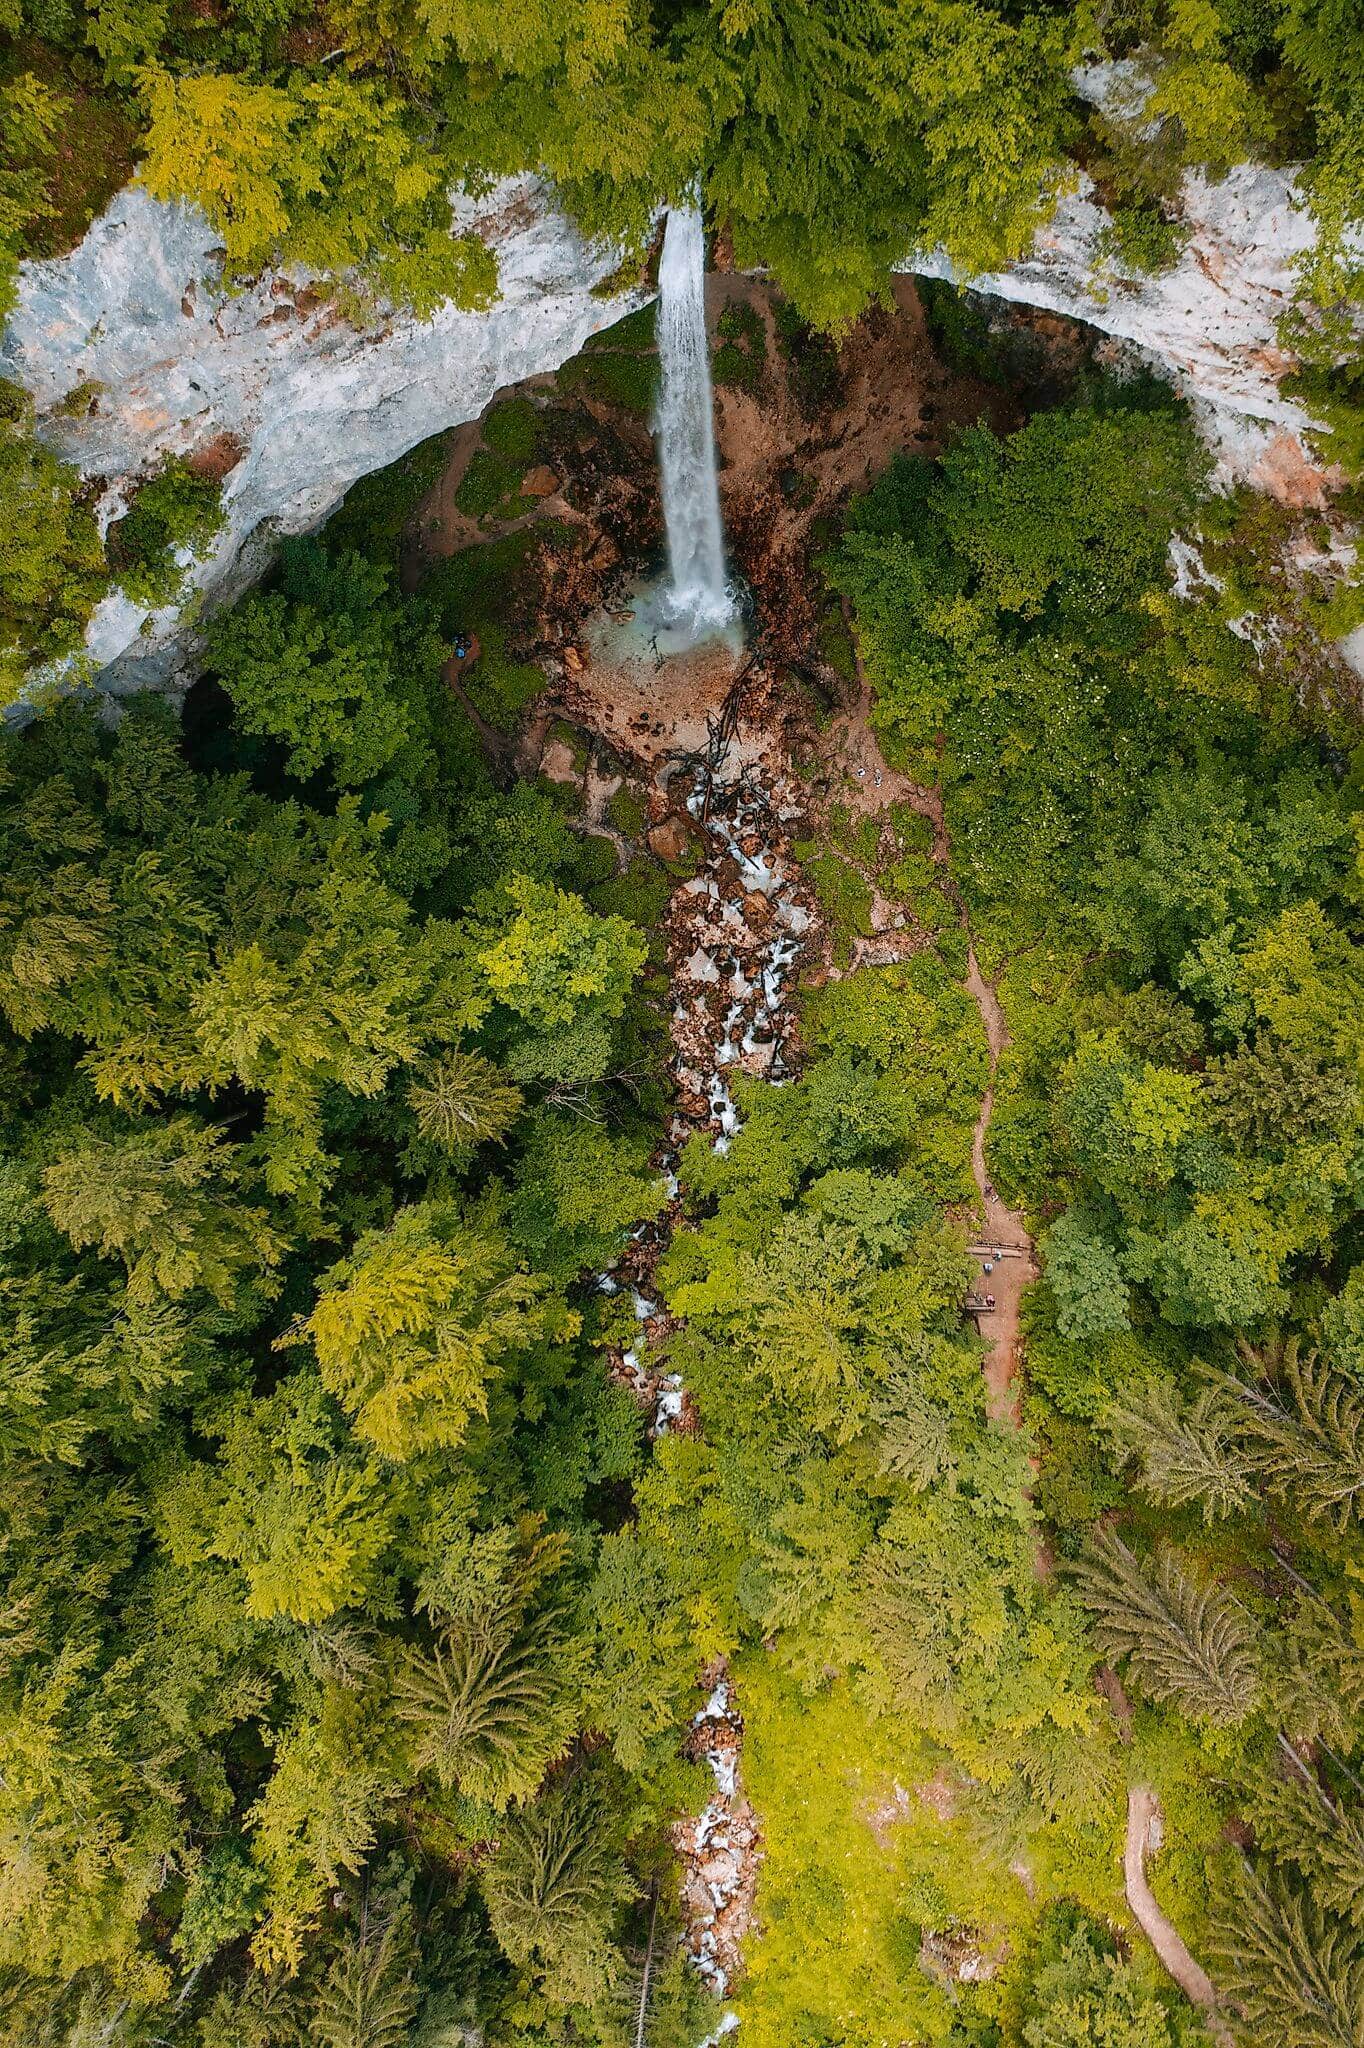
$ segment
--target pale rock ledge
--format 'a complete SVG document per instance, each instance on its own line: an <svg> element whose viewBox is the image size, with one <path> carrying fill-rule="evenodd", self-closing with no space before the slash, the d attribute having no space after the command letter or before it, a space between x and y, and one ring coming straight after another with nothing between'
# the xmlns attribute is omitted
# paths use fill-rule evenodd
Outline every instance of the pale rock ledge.
<svg viewBox="0 0 1364 2048"><path fill-rule="evenodd" d="M354 484L435 432L477 416L500 388L560 366L596 332L645 301L643 291L603 295L619 252L584 242L537 179L522 175L456 207L460 226L477 230L498 254L501 297L486 313L441 310L425 324L398 313L360 332L299 275L271 272L240 294L223 292L214 233L197 209L158 203L135 185L122 191L70 255L23 266L17 307L0 348L0 369L35 394L43 434L86 474L105 479L104 517L117 513L133 481L166 452L221 454L225 526L210 558L195 567L182 606L149 613L115 591L98 606L87 639L104 687L120 690L171 680L193 655L193 617L246 587L258 574L275 536L314 528ZM1164 276L1121 280L1104 264L1099 242L1106 216L1083 177L1028 254L1007 272L971 281L977 289L1084 321L1148 357L1191 397L1226 475L1241 475L1292 503L1320 503L1327 477L1302 443L1309 416L1277 387L1291 361L1276 341L1276 321L1292 296L1294 260L1314 234L1288 173L1246 165L1219 183L1186 177L1181 208L1192 232L1178 264ZM90 416L66 417L60 401L91 381L102 387ZM947 267L931 258L912 267L940 277Z"/></svg>
<svg viewBox="0 0 1364 2048"><path fill-rule="evenodd" d="M1120 277L1104 259L1100 240L1109 217L1084 174L1037 237L1031 252L1007 271L968 280L974 290L1079 320L1138 350L1188 395L1226 478L1241 477L1290 504L1322 504L1329 473L1306 449L1303 436L1313 423L1307 411L1279 389L1278 380L1296 364L1278 341L1277 324L1293 298L1295 261L1315 241L1314 223L1300 200L1292 173L1246 164L1216 183L1194 172L1183 180L1179 212L1190 233L1177 265L1159 276ZM906 265L920 275L951 276L940 256Z"/></svg>
<svg viewBox="0 0 1364 2048"><path fill-rule="evenodd" d="M438 431L478 416L500 388L561 366L592 336L644 301L640 292L604 296L599 289L619 264L619 251L586 243L554 207L539 180L519 176L456 208L458 226L476 230L498 255L500 298L486 313L440 309L428 323L394 313L364 332L352 327L300 274L270 273L241 293L225 294L219 283L221 251L204 216L192 207L159 203L134 184L122 191L71 254L22 268L18 305L0 347L0 371L33 392L44 436L87 475L106 479L105 516L115 513L131 481L163 455L220 449L239 458L223 479L224 526L210 558L196 566L181 605L150 613L114 591L98 606L86 639L104 685L117 691L171 678L192 639L182 612L226 600L255 579L275 535L308 531L334 509L351 485ZM93 414L69 419L54 408L89 381L102 386Z"/></svg>

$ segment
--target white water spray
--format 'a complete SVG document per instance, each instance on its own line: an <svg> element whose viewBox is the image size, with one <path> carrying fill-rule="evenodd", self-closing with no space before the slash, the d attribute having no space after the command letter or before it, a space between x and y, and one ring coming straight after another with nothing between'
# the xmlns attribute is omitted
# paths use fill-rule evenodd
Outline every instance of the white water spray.
<svg viewBox="0 0 1364 2048"><path fill-rule="evenodd" d="M714 439L711 382L704 305L705 246L700 210L691 207L669 210L659 271L658 347L663 374L658 420L663 499L669 556L669 584L662 598L669 621L697 638L722 629L734 617L734 601L726 579Z"/></svg>

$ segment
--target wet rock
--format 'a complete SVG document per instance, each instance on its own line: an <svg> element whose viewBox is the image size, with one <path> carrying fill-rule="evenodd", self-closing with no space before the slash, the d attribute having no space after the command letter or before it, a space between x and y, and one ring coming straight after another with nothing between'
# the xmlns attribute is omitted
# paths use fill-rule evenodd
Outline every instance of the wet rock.
<svg viewBox="0 0 1364 2048"><path fill-rule="evenodd" d="M742 1943L752 1924L754 1897L761 1850L756 1818L737 1781L744 1723L722 1664L702 1674L702 1683L715 1682L709 1700L693 1720L683 1753L709 1763L715 1782L714 1795L700 1815L686 1817L673 1824L672 1841L683 1862L684 1945L712 1990L722 1995L742 1967Z"/></svg>
<svg viewBox="0 0 1364 2048"><path fill-rule="evenodd" d="M647 835L647 844L656 857L664 861L679 862L687 858L691 850L691 829L687 819L674 812L651 828Z"/></svg>
<svg viewBox="0 0 1364 2048"><path fill-rule="evenodd" d="M771 921L774 913L768 898L760 891L750 891L743 899L743 910L745 919L750 929L764 930Z"/></svg>

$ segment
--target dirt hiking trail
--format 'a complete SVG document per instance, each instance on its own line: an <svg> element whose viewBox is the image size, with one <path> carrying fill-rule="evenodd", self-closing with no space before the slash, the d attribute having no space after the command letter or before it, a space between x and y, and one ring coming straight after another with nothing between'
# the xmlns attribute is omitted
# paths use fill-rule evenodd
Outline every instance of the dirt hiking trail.
<svg viewBox="0 0 1364 2048"><path fill-rule="evenodd" d="M972 1171L981 1200L984 1228L980 1243L970 1249L981 1257L982 1273L976 1296L992 1299L995 1306L976 1311L977 1325L989 1348L984 1368L987 1391L987 1409L993 1419L1021 1420L1021 1403L1014 1384L1020 1360L1019 1334L1022 1296L1036 1274L1033 1242L1020 1215L1001 1200L989 1178L985 1155L985 1140L994 1105L994 1084L998 1060L1008 1041L1008 1030L994 986L982 974L968 927L968 971L965 984L980 1013L989 1049L989 1074L972 1136ZM994 1269L987 1274L983 1269L987 1262Z"/></svg>
<svg viewBox="0 0 1364 2048"><path fill-rule="evenodd" d="M989 1415L995 1420L1021 1421L1021 1302L1025 1291L1037 1275L1035 1248L1021 1215L1001 1200L989 1176L984 1147L993 1110L998 1061L1009 1043L1009 1031L995 985L985 977L978 959L965 902L948 871L950 848L940 790L919 785L886 764L870 716L873 694L852 633L859 687L858 701L834 724L834 743L845 778L844 798L856 811L876 811L892 801L907 802L933 826L933 858L943 871L943 886L954 906L968 945L965 985L979 1011L988 1044L989 1069L972 1135L972 1170L983 1218L982 1237L968 1248L981 1267L968 1304L993 1296L994 1307L971 1309L988 1349L983 1366ZM1156 1900L1146 1876L1146 1857L1159 1846L1162 1821L1156 1793L1146 1785L1129 1788L1124 1861L1125 1894L1132 1914L1170 1978L1200 2014L1219 2048L1233 2048L1233 2035L1222 2013L1214 1986ZM908 934L887 934L867 945L866 957L882 959L913 950L915 942ZM1114 1679L1115 1713L1131 1715L1121 1687Z"/></svg>
<svg viewBox="0 0 1364 2048"><path fill-rule="evenodd" d="M922 785L887 764L871 719L874 695L862 661L850 613L845 604L844 613L854 651L858 689L856 702L834 722L830 741L845 782L839 796L855 814L875 813L896 802L907 803L930 823L933 832L932 857L968 945L965 985L981 1016L989 1053L988 1075L972 1136L972 1171L980 1202L981 1235L968 1247L978 1266L966 1304L988 1348L984 1366L988 1411L993 1419L1021 1420L1020 1391L1014 1386L1021 1359L1020 1328L1022 1296L1037 1273L1034 1246L1021 1215L1006 1205L990 1181L985 1155L998 1061L1010 1038L995 986L985 978L978 961L966 904L950 873L950 847L940 789ZM879 931L872 940L859 940L850 966L877 964L910 954L923 942L914 931Z"/></svg>
<svg viewBox="0 0 1364 2048"><path fill-rule="evenodd" d="M1156 1793L1147 1785L1129 1788L1124 1863L1125 1889L1129 1907L1171 1979L1201 2014L1219 2048L1232 2048L1233 2035L1226 2021L1220 2015L1218 1997L1212 1982L1160 1908L1150 1888L1145 1871L1146 1853L1157 1845L1162 1822Z"/></svg>

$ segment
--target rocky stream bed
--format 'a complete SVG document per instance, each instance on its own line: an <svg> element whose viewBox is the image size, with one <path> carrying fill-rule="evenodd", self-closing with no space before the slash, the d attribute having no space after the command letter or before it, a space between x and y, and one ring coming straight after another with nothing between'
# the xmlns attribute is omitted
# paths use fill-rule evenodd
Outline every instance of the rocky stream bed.
<svg viewBox="0 0 1364 2048"><path fill-rule="evenodd" d="M673 1004L670 1021L676 1104L654 1164L667 1185L669 1203L656 1219L636 1227L628 1248L597 1280L602 1292L630 1294L636 1318L636 1337L611 1353L611 1370L649 1410L653 1436L700 1430L700 1420L682 1377L667 1368L666 1340L676 1326L660 1303L655 1270L681 1216L681 1193L677 1172L681 1148L695 1132L706 1131L717 1151L726 1151L743 1122L733 1085L740 1075L782 1084L797 1072L800 1055L794 992L799 970L824 944L818 904L791 851L793 829L805 819L799 792L790 780L742 769L729 783L711 766L691 769L684 811L704 835L704 857L696 872L673 891L664 923ZM680 1863L685 1945L703 1979L720 1999L726 1995L741 1966L741 1944L752 1920L761 1845L760 1825L740 1785L743 1720L733 1683L721 1662L700 1675L710 1695L690 1727L683 1752L710 1767L715 1791L700 1815L676 1822L671 1835Z"/></svg>

